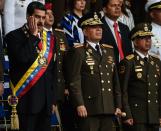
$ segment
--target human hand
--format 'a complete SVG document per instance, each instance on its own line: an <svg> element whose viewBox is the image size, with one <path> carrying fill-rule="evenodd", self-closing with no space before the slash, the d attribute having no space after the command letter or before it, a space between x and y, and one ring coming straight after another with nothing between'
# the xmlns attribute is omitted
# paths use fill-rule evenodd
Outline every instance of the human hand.
<svg viewBox="0 0 161 131"><path fill-rule="evenodd" d="M77 110L78 116L86 118L84 117L87 117L87 111L85 106L83 105L79 106L78 105Z"/></svg>
<svg viewBox="0 0 161 131"><path fill-rule="evenodd" d="M128 125L132 126L133 124L134 123L132 118L126 120L122 123L124 123Z"/></svg>
<svg viewBox="0 0 161 131"><path fill-rule="evenodd" d="M114 114L117 116L121 116L122 114L121 109L117 108L116 109L116 110Z"/></svg>
<svg viewBox="0 0 161 131"><path fill-rule="evenodd" d="M28 25L30 33L36 36L37 36L38 32L37 20L33 17L35 16L29 16L28 19Z"/></svg>

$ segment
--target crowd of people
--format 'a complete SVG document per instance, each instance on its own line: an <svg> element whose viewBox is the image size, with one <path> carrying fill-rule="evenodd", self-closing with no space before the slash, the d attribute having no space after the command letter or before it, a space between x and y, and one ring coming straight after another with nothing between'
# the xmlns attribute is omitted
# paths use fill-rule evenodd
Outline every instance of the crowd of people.
<svg viewBox="0 0 161 131"><path fill-rule="evenodd" d="M6 81L3 76L9 70L9 76L8 87L12 89L8 102L12 106L11 117L11 130L30 131L51 131L51 115L58 111L60 116L61 124L61 130L66 131L158 131L161 124L161 35L161 0L146 0L139 3L145 4L137 10L144 10L137 15L132 6L139 6L135 0L39 0L0 0L0 11L1 15L0 24L0 95L3 99ZM4 62L10 62L6 70Z"/></svg>

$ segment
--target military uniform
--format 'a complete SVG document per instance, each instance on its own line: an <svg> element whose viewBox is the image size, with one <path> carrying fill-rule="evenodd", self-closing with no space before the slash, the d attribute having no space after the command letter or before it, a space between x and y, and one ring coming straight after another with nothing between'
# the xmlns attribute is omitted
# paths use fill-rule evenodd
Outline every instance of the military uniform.
<svg viewBox="0 0 161 131"><path fill-rule="evenodd" d="M121 94L118 77L114 56L113 47L108 45L99 43L99 38L97 41L89 39L90 35L88 31L89 27L92 31L95 31L95 27L101 29L102 22L101 22L100 18L96 12L94 13L89 13L83 16L80 20L78 25L84 29L85 28L87 32L86 41L83 45L76 45L68 51L67 56L67 60L66 69L68 78L67 81L69 85L69 92L74 106L79 113L79 107L84 106L87 112L87 116L84 116L85 118L78 114L81 117L78 117L79 121L78 122L80 131L105 131L109 130L111 131L115 131L115 130L112 118L117 108L121 109Z"/></svg>
<svg viewBox="0 0 161 131"><path fill-rule="evenodd" d="M88 116L101 115L105 116L108 115L113 115L115 111L116 107L121 107L121 98L117 72L115 65L113 53L113 48L110 46L105 45L101 46L102 52L102 56L99 56L95 50L89 45L88 44L85 46L83 46L71 49L68 54L68 64L67 68L69 72L68 73L70 84L70 94L72 98L73 103L76 107L81 105L85 105L86 108L88 113ZM94 122L93 125L95 124Z"/></svg>
<svg viewBox="0 0 161 131"><path fill-rule="evenodd" d="M64 60L66 53L68 49L68 46L66 38L63 30L59 29L55 29L54 28L53 33L55 37L56 45L55 52L55 56L54 60L55 59L57 64L57 68L55 68L56 70L56 76L55 78L57 79L56 82L57 80L56 84L57 90L56 97L57 101L63 101L64 97L65 80L64 75L65 75L64 72Z"/></svg>
<svg viewBox="0 0 161 131"><path fill-rule="evenodd" d="M161 70L161 63L159 59L155 57L148 54L146 57L140 52L136 50L135 50L134 54L128 55L125 59L120 62L119 69L120 82L122 90L122 97L123 111L126 112L126 116L125 120L129 119L133 119L134 121L134 125L129 127L125 126L126 131L132 130L130 131L155 131L159 129L154 127L159 124L159 119L161 116L161 109L160 107L161 103L160 98L161 100L161 76L160 78ZM136 26L132 31L131 38L134 39L138 37L151 36L152 36L152 34L147 24L143 25L139 24L142 26Z"/></svg>
<svg viewBox="0 0 161 131"><path fill-rule="evenodd" d="M152 47L150 51L150 52L152 55L156 55L157 56L161 59L161 35L160 37L161 31L161 26L158 22L157 24L152 18L152 32L154 35L152 38ZM161 10L161 4L160 0L150 0L146 3L145 8L145 10L150 13L151 12L153 12L153 10ZM158 19L157 17L156 19Z"/></svg>

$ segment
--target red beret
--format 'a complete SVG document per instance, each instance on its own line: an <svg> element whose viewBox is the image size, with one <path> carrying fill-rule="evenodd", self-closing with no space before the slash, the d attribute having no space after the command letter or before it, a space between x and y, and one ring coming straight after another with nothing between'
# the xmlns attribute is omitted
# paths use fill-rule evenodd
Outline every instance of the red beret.
<svg viewBox="0 0 161 131"><path fill-rule="evenodd" d="M45 5L45 9L48 10L52 10L53 6L53 4L51 3L46 3Z"/></svg>

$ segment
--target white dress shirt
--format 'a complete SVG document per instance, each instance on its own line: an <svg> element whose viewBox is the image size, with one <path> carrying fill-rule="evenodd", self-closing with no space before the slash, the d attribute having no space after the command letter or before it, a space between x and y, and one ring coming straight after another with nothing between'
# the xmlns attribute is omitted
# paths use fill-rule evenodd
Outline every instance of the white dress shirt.
<svg viewBox="0 0 161 131"><path fill-rule="evenodd" d="M157 24L152 22L152 32L154 36L152 38L152 46L150 50L150 54L155 55L159 57L161 60L161 26Z"/></svg>

